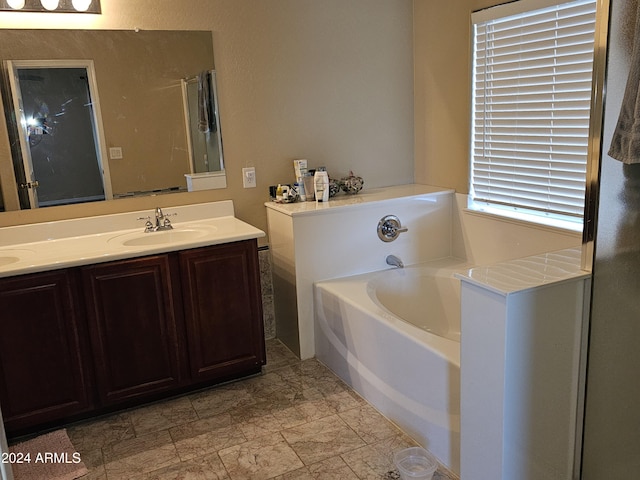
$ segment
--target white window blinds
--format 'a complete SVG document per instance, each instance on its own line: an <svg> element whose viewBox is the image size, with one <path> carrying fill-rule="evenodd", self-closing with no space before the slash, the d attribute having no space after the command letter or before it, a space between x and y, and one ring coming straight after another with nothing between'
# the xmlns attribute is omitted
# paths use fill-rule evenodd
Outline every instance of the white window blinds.
<svg viewBox="0 0 640 480"><path fill-rule="evenodd" d="M472 146L471 159L471 197L473 202L520 210L581 220L583 213L588 143L596 2L592 0L579 0L562 4L495 18L483 11L473 15L474 37Z"/></svg>

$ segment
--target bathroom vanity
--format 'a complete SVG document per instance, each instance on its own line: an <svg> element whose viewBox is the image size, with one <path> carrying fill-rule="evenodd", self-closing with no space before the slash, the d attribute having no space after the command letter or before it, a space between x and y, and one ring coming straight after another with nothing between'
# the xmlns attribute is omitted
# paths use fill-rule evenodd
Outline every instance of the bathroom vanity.
<svg viewBox="0 0 640 480"><path fill-rule="evenodd" d="M216 202L195 207L178 207L166 210L178 214L171 231L143 233L143 228L110 231L30 242L0 248L0 259L13 258L10 264L0 265L0 382L0 403L7 433L16 435L78 418L126 407L204 386L260 372L265 356L257 249L257 238L265 234L235 218L231 202ZM106 217L102 221L117 228L145 211Z"/></svg>

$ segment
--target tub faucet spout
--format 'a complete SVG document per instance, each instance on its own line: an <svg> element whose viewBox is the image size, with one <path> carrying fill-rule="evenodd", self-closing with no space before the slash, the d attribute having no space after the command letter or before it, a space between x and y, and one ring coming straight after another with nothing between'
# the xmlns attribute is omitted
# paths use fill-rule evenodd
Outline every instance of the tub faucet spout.
<svg viewBox="0 0 640 480"><path fill-rule="evenodd" d="M397 256L393 255L388 255L386 258L386 263L389 265L394 266L399 268L403 268L404 266L403 262Z"/></svg>

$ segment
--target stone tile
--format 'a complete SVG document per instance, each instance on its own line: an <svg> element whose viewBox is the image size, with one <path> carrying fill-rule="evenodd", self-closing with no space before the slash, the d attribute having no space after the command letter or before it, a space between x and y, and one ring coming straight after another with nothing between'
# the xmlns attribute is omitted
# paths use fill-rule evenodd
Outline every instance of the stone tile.
<svg viewBox="0 0 640 480"><path fill-rule="evenodd" d="M263 315L264 335L265 339L274 339L276 336L276 323L275 314L274 295L266 295L263 293L262 297Z"/></svg>
<svg viewBox="0 0 640 480"><path fill-rule="evenodd" d="M87 465L89 472L88 473L81 477L80 476L81 480L107 480L106 472L104 466L102 465L98 467L89 468Z"/></svg>
<svg viewBox="0 0 640 480"><path fill-rule="evenodd" d="M258 418L268 413L273 406L268 400L258 399L255 403L248 405L240 405L228 410L227 412L231 419L231 423L235 424L239 424L250 421L256 418Z"/></svg>
<svg viewBox="0 0 640 480"><path fill-rule="evenodd" d="M340 457L333 457L328 459L277 477L273 480L359 480L355 474Z"/></svg>
<svg viewBox="0 0 640 480"><path fill-rule="evenodd" d="M267 372L260 376L254 377L246 381L243 386L252 394L261 400L273 403L278 400L284 400L288 405L303 389L302 385L298 382L292 381L292 378L286 374L286 366L284 370L278 370L271 372Z"/></svg>
<svg viewBox="0 0 640 480"><path fill-rule="evenodd" d="M238 425L231 425L231 416L227 414L223 414L172 428L169 431L181 460L183 461L203 456L231 446L243 443L247 440Z"/></svg>
<svg viewBox="0 0 640 480"><path fill-rule="evenodd" d="M399 473L393 462L393 456L398 451L409 447L418 446L416 442L405 434L401 432L397 436L389 437L370 445L373 451L373 455L381 459L385 462L385 467L391 467L385 474L391 474L391 478L400 478ZM434 480L460 480L456 476L440 465L433 477ZM374 476L370 477L357 470L350 462L348 458L352 453L348 453L342 456L352 469L363 479L370 478L377 478Z"/></svg>
<svg viewBox="0 0 640 480"><path fill-rule="evenodd" d="M281 432L284 437L304 463L309 465L357 448L366 444L362 440L337 414L285 430Z"/></svg>
<svg viewBox="0 0 640 480"><path fill-rule="evenodd" d="M297 364L292 366L292 372L300 378L309 382L315 387L315 381L321 381L330 380L336 382L342 382L338 377L315 358L311 358L300 362Z"/></svg>
<svg viewBox="0 0 640 480"><path fill-rule="evenodd" d="M130 417L137 436L139 436L156 431L163 430L197 420L198 416L190 401L186 396L174 399L136 409L130 412Z"/></svg>
<svg viewBox="0 0 640 480"><path fill-rule="evenodd" d="M180 463L180 459L168 431L156 432L108 446L103 448L106 472L108 480L129 480L156 470Z"/></svg>
<svg viewBox="0 0 640 480"><path fill-rule="evenodd" d="M300 363L300 359L283 344L278 340L275 339L271 340L267 340L266 345L267 365L264 367L265 371L271 371L286 366Z"/></svg>
<svg viewBox="0 0 640 480"><path fill-rule="evenodd" d="M367 404L365 400L356 393L350 390L343 390L331 393L325 395L325 399L330 406L336 410L336 412L343 412L351 409L360 407Z"/></svg>
<svg viewBox="0 0 640 480"><path fill-rule="evenodd" d="M308 421L315 420L367 404L361 397L351 390L344 389L342 385L334 383L334 388L323 391L317 388L301 386L299 391L296 396L292 398L292 404L304 414Z"/></svg>
<svg viewBox="0 0 640 480"><path fill-rule="evenodd" d="M257 415L242 422L239 426L246 438L250 440L272 433L278 432L282 430L303 424L307 422L307 418L299 410L294 407L287 407L285 408L273 408L267 413L261 415Z"/></svg>
<svg viewBox="0 0 640 480"><path fill-rule="evenodd" d="M336 405L328 401L322 393L315 389L307 389L294 401L295 408L299 410L306 419L309 422L337 414Z"/></svg>
<svg viewBox="0 0 640 480"><path fill-rule="evenodd" d="M144 480L230 480L230 476L216 453L185 462L156 470L144 476Z"/></svg>
<svg viewBox="0 0 640 480"><path fill-rule="evenodd" d="M354 396L357 396L343 381L327 368L315 359L308 359L296 365L292 365L289 370L290 381L295 382L302 388L312 388L320 391L323 395L327 396L347 391L351 391Z"/></svg>
<svg viewBox="0 0 640 480"><path fill-rule="evenodd" d="M335 457L319 462L308 467L315 480L328 480L337 479L346 480L357 479L356 475L340 457Z"/></svg>
<svg viewBox="0 0 640 480"><path fill-rule="evenodd" d="M279 475L272 480L315 480L313 476L307 466L302 468L298 469L283 475Z"/></svg>
<svg viewBox="0 0 640 480"><path fill-rule="evenodd" d="M367 404L356 408L344 411L338 415L367 443L370 444L389 437L401 434L401 431L391 422L370 405Z"/></svg>
<svg viewBox="0 0 640 480"><path fill-rule="evenodd" d="M381 478L400 478L393 461L393 456L395 452L413 446L417 446L415 442L405 435L401 434L380 441L366 446L362 448L345 453L341 455L346 464L353 470L360 479L365 480L378 480Z"/></svg>
<svg viewBox="0 0 640 480"><path fill-rule="evenodd" d="M438 471L436 471L433 477L433 480L459 480L459 477L458 477L452 473L441 467L440 467Z"/></svg>
<svg viewBox="0 0 640 480"><path fill-rule="evenodd" d="M82 454L99 449L105 446L135 437L135 432L130 417L128 413L122 413L70 426L66 429L73 446Z"/></svg>
<svg viewBox="0 0 640 480"><path fill-rule="evenodd" d="M218 454L232 479L262 480L271 478L304 467L301 461L280 433L263 436L254 440L219 451Z"/></svg>
<svg viewBox="0 0 640 480"><path fill-rule="evenodd" d="M104 466L104 459L102 449L98 449L96 450L80 452L81 456L81 460L89 471L97 470ZM104 470L104 468L101 469Z"/></svg>
<svg viewBox="0 0 640 480"><path fill-rule="evenodd" d="M273 293L272 271L271 258L271 252L268 250L261 250L258 252L258 256L260 271L260 279L262 294L265 295L272 295Z"/></svg>
<svg viewBox="0 0 640 480"><path fill-rule="evenodd" d="M257 404L256 399L241 381L221 386L193 394L188 397L192 404L199 418L205 418L229 412L230 410Z"/></svg>
<svg viewBox="0 0 640 480"><path fill-rule="evenodd" d="M131 411L68 427L68 433L90 472L83 478L89 480L208 480L213 479L236 480L242 479L315 480L398 479L400 475L393 464L393 452L416 444L317 360L301 361L277 340L268 340L267 352L272 368L263 370L264 374ZM455 480L455 476L442 468L433 477L437 480Z"/></svg>

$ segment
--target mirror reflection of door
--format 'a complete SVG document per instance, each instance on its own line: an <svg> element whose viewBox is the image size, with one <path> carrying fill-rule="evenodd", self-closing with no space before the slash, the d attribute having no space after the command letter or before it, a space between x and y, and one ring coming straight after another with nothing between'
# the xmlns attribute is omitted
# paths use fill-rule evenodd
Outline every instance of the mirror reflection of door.
<svg viewBox="0 0 640 480"><path fill-rule="evenodd" d="M188 79L182 81L186 121L188 132L188 145L190 150L191 166L191 173L203 173L220 171L224 170L224 165L218 108L215 70L210 70Z"/></svg>
<svg viewBox="0 0 640 480"><path fill-rule="evenodd" d="M112 197L106 160L103 155L104 145L93 63L89 60L73 61L6 61L7 65L23 163L25 182L18 186L27 192L29 204L26 208L34 208L102 200ZM27 196L21 194L21 201Z"/></svg>

